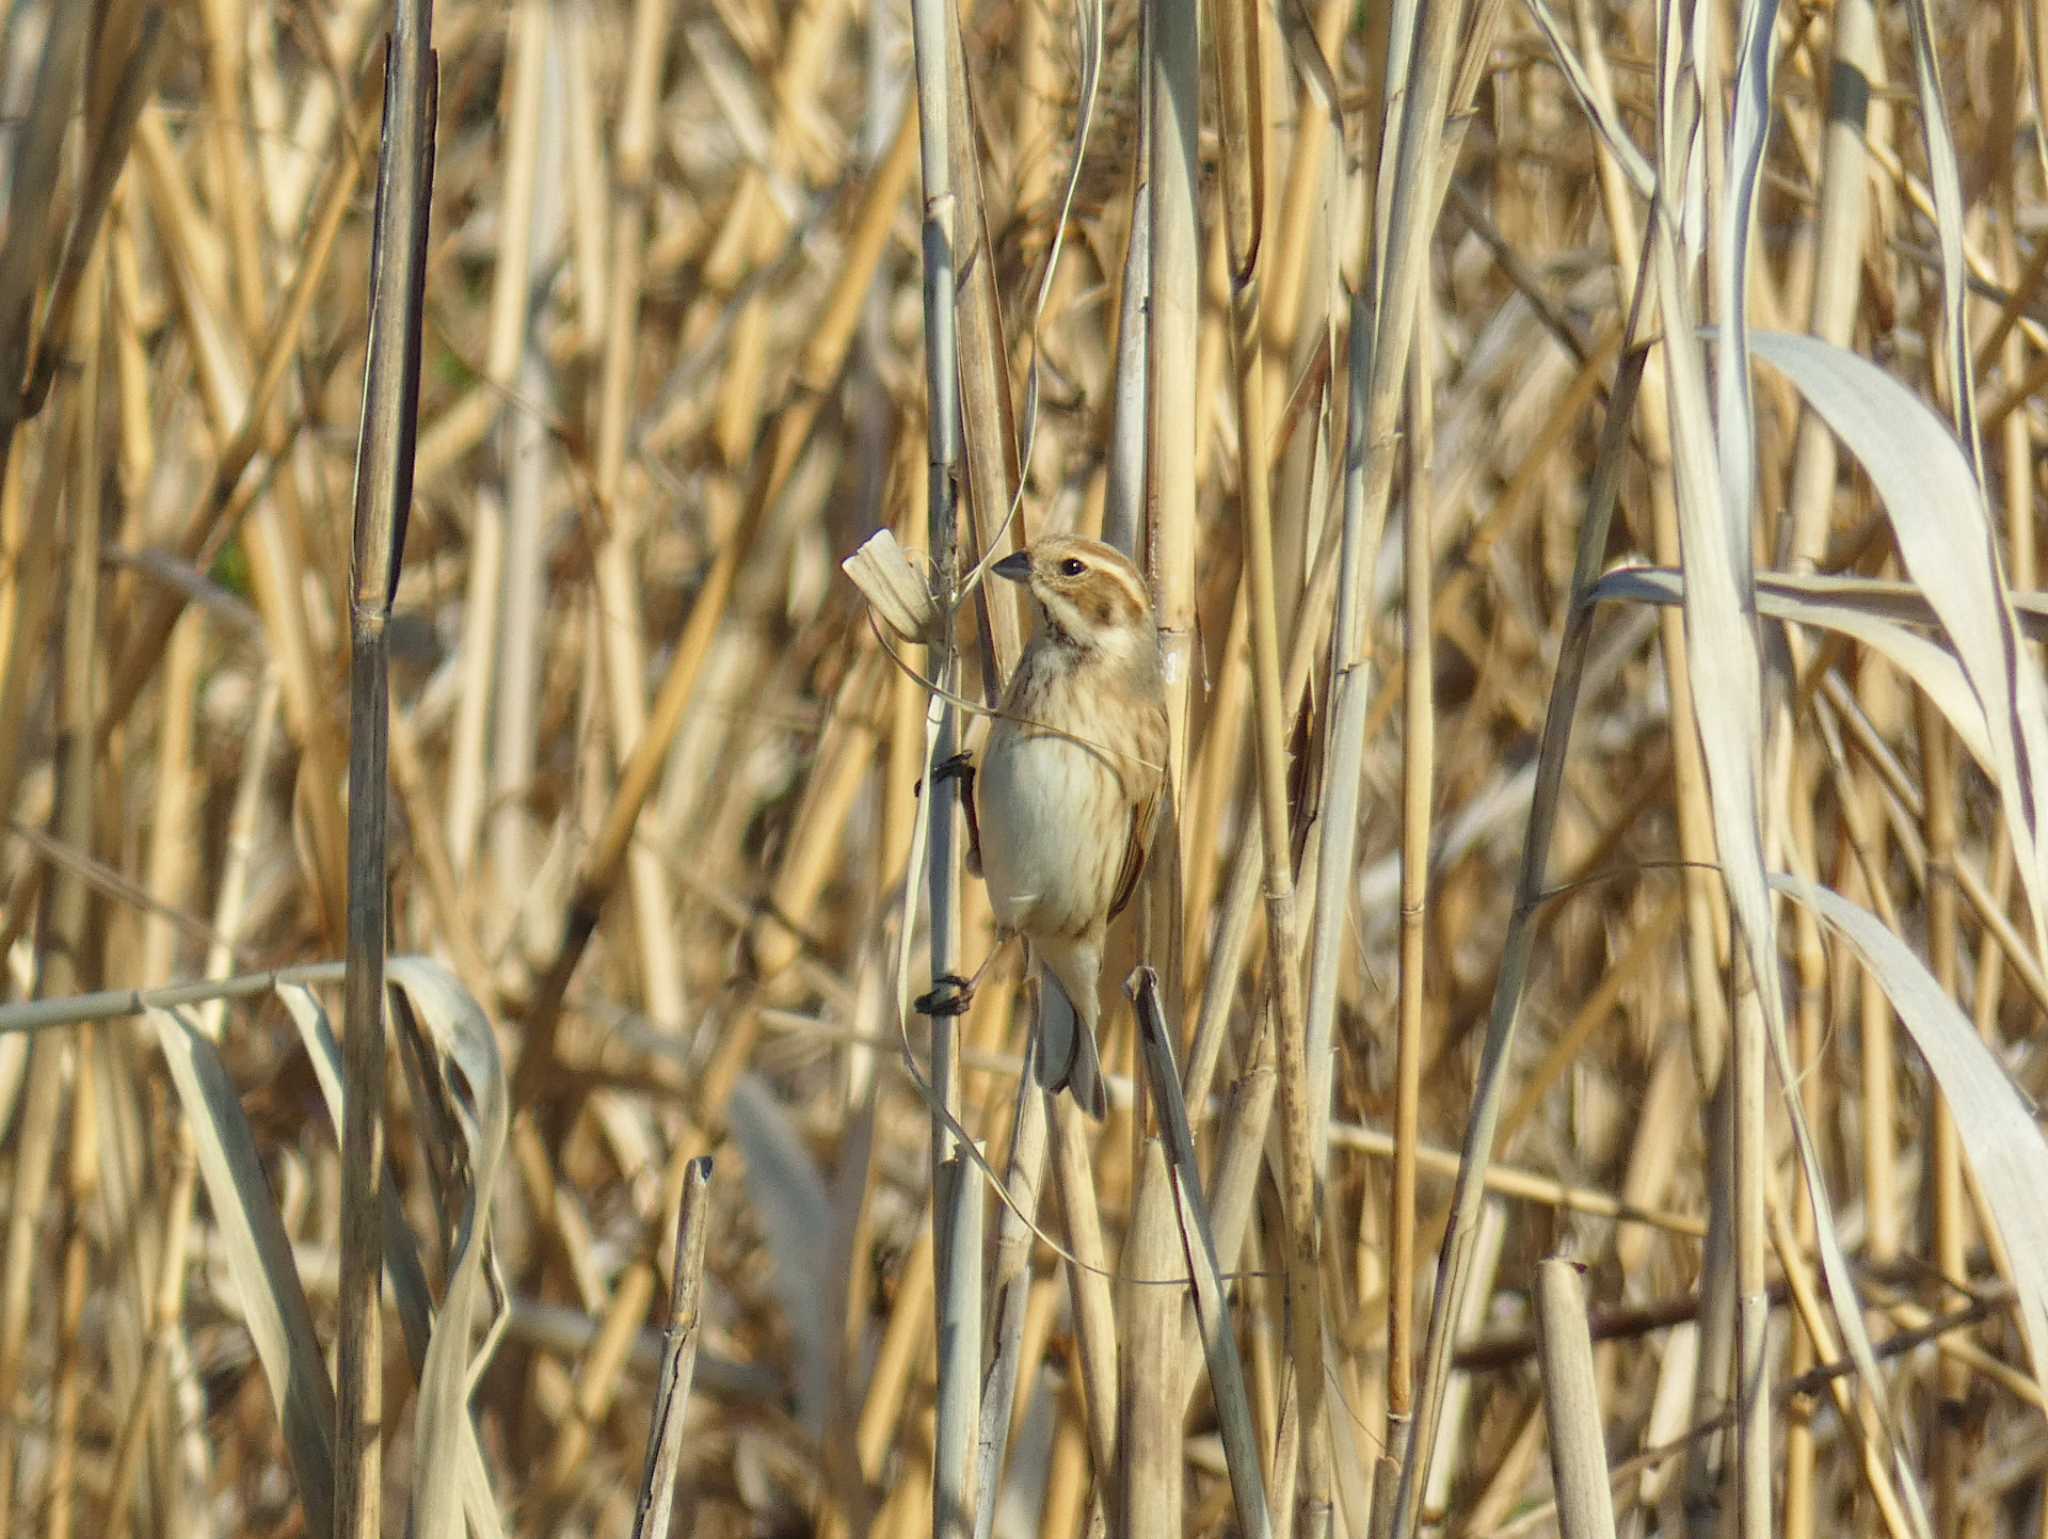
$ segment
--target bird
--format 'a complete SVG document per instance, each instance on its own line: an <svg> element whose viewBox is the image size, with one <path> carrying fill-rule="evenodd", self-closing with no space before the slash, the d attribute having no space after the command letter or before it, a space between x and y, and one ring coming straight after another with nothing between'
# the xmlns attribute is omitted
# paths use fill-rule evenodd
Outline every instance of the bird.
<svg viewBox="0 0 2048 1539"><path fill-rule="evenodd" d="M1022 935L1041 971L1037 1081L1047 1091L1070 1090L1078 1104L1098 1121L1108 1113L1097 1044L1104 945L1110 921L1129 903L1143 868L1158 815L1169 731L1161 647L1145 580L1129 559L1110 545L1077 536L1045 536L992 565L991 572L1026 588L1036 627L1002 697L982 753L973 795L983 876L1001 932Z"/></svg>

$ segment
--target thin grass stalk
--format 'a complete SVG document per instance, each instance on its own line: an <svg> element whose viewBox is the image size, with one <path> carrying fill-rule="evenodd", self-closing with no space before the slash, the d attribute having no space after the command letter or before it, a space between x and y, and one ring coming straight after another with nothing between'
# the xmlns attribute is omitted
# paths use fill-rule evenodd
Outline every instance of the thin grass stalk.
<svg viewBox="0 0 2048 1539"><path fill-rule="evenodd" d="M1710 868L1716 856L1704 786L1704 770L1693 713L1681 615L1660 618L1662 658L1669 684L1679 857L1689 867L1683 879L1686 903L1685 954L1691 1000L1693 1051L1703 1102L1711 1098L1720 1079L1728 1032L1728 1002L1720 968L1728 927L1725 898ZM1618 278L1629 274L1643 247L1634 195L1651 197L1653 175L1630 141L1602 133L1596 141L1603 207ZM1647 374L1637 431L1650 464L1651 534L1658 562L1675 566L1680 560L1677 510L1670 472L1672 456L1662 370ZM1583 73L1591 109L1612 123L1618 112L1597 13L1589 0L1574 0L1574 18L1583 55ZM1725 1376L1713 1370L1722 1336L1713 1325L1704 1334L1698 1420L1712 1419L1723 1401ZM1718 1293L1731 1283L1720 1263L1729 1257L1724 1247L1709 1243L1706 1287ZM1691 1462L1702 1471L1718 1457L1719 1439L1707 1438L1691 1444ZM1631 305L1640 276L1626 278ZM1710 1311L1709 1321L1721 1320L1724 1310ZM1573 58L1557 45L1561 60Z"/></svg>
<svg viewBox="0 0 2048 1539"><path fill-rule="evenodd" d="M95 708L98 627L101 610L102 470L99 432L105 265L97 250L86 264L86 288L76 338L83 355L76 387L76 438L47 446L53 459L71 461L58 712L56 832L65 846L90 853L95 847L93 720ZM71 1140L65 1176L65 1203L57 1214L46 1214L48 1252L56 1262L57 1315L51 1393L51 1437L44 1531L56 1539L70 1539L84 1365L81 1330L90 1275L89 1237L84 1226L98 1183L96 1099L93 1082L102 1065L94 1031L86 1027L75 1037L76 1070L71 1089ZM56 994L73 993L97 981L99 948L91 890L82 874L66 865L51 877L46 928L40 938L43 989ZM44 1045L54 1059L57 1044ZM0 1489L0 1503L12 1498Z"/></svg>
<svg viewBox="0 0 2048 1539"><path fill-rule="evenodd" d="M649 235L650 171L670 8L653 0L638 0L633 9L621 113L614 148L615 178L610 270L604 285L607 301L595 461L595 488L608 513L608 531L595 563L601 632L605 645L606 681L616 758L622 762L645 727L646 645L637 583L633 580L632 551L642 532L639 511L623 505L622 493L639 343L644 251ZM685 1013L679 950L673 944L673 895L656 851L641 848L631 856L629 874L648 1009L659 1019L680 1020ZM587 16L572 23L578 37L589 32ZM594 273L581 287L587 296L598 282Z"/></svg>
<svg viewBox="0 0 2048 1539"><path fill-rule="evenodd" d="M169 1381L175 1366L189 1372L189 1347L184 1339L183 1308L185 1270L199 1168L191 1123L181 1117L173 1134L171 1173L156 1284L151 1299L149 1346L140 1389L117 1439L108 1486L110 1539L122 1539L131 1515L126 1493L132 1488L157 1407L159 1386ZM280 689L274 673L267 673L259 690L231 811L214 912L213 930L217 938L207 955L207 973L217 976L232 969L233 943L242 925L265 778L270 765L280 706ZM217 1041L225 1007L217 997L193 1013L196 1027L209 1041Z"/></svg>
<svg viewBox="0 0 2048 1539"><path fill-rule="evenodd" d="M1809 325L1812 334L1844 346L1850 341L1861 291L1862 261L1868 211L1866 134L1877 128L1869 88L1881 78L1874 6L1867 0L1843 0L1832 16L1831 53L1834 87L1829 96L1819 214L1813 240L1817 260ZM1834 436L1815 414L1803 414L1795 447L1791 501L1789 564L1795 571L1817 566L1825 550L1838 455Z"/></svg>
<svg viewBox="0 0 2048 1539"><path fill-rule="evenodd" d="M1604 1432L1579 1268L1569 1260L1553 1256L1538 1265L1536 1294L1544 1399L1560 1528L1563 1539L1614 1539L1616 1528Z"/></svg>
<svg viewBox="0 0 2048 1539"><path fill-rule="evenodd" d="M1452 1377L1440 1422L1453 1433L1433 1468L1427 1494L1428 1503L1447 1510L1456 1481L1471 1474L1478 1440L1470 1431L1470 1415L1475 1401L1483 1398L1484 1386L1469 1372ZM1496 1286L1510 1218L1506 1205L1497 1200L1484 1204L1475 1243L1474 1284L1465 1294L1462 1317L1456 1327L1459 1339L1470 1341L1482 1335L1489 1310L1490 1296ZM1398 1480L1398 1466L1387 1481L1389 1498Z"/></svg>
<svg viewBox="0 0 2048 1539"><path fill-rule="evenodd" d="M711 1158L701 1156L689 1163L678 1208L669 1318L646 1461L632 1532L633 1539L667 1539L683 1443L685 1420L701 1334L706 1246L709 1231Z"/></svg>
<svg viewBox="0 0 2048 1539"><path fill-rule="evenodd" d="M91 1272L90 1241L84 1217L97 1195L99 1130L95 1081L104 1068L94 1028L83 1028L76 1037L77 1067L74 1079L74 1102L57 1282L57 1316L51 1396L51 1439L43 1533L47 1539L71 1539L75 1518L80 1411L87 1366L82 1360L86 1345L82 1334Z"/></svg>
<svg viewBox="0 0 2048 1539"><path fill-rule="evenodd" d="M1123 551L1137 551L1144 525L1149 409L1150 239L1152 202L1146 177L1150 166L1150 112L1140 114L1141 140L1135 162L1138 172L1132 191L1123 263L1113 375L1113 399L1101 538ZM1146 7L1147 42L1152 11Z"/></svg>
<svg viewBox="0 0 2048 1539"><path fill-rule="evenodd" d="M557 410L556 373L546 334L562 243L565 167L564 92L560 57L554 52L554 6L527 0L516 13L520 43L513 101L519 113L511 175L532 182L517 265L525 280L515 295L499 301L517 322L517 342L504 357L487 358L487 366L504 362L502 397L518 405L501 416L493 449L504 488L504 546L491 745L492 807L487 828L490 876L500 889L528 895L535 891L542 853L529 793L538 768L545 661L541 649L549 612L545 550L547 484L558 452L549 420ZM530 900L501 906L489 947L518 953L528 944L539 918Z"/></svg>
<svg viewBox="0 0 2048 1539"><path fill-rule="evenodd" d="M958 12L948 9L952 19L948 66L949 151L954 161L953 189L959 199L952 230L964 246L954 254L961 281L956 294L957 397L973 561L995 558L1028 542L1028 524L1019 501L1020 453L1029 449L1036 423L1026 424L1022 450L1011 389L1010 355L983 190L975 98ZM973 599L981 650L984 700L993 706L1023 647L1023 600L1010 583L976 583ZM1056 239L1046 260L1056 263L1060 247ZM1027 409L1036 410L1035 378Z"/></svg>
<svg viewBox="0 0 2048 1539"><path fill-rule="evenodd" d="M1407 460L1404 559L1403 667L1406 676L1402 764L1401 892L1394 1122L1395 1156L1390 1197L1390 1227L1387 1400L1389 1450L1398 1457L1408 1434L1412 1406L1417 1204L1417 1164L1422 1068L1425 1055L1427 936L1435 766L1434 627L1431 610L1434 581L1431 475L1434 433L1429 298L1418 300L1417 341L1410 359L1409 430L1403 442Z"/></svg>
<svg viewBox="0 0 2048 1539"><path fill-rule="evenodd" d="M346 1032L342 1242L335 1530L338 1539L373 1539L381 1530L382 1357L379 1288L382 1270L381 1179L384 1160L384 975L387 910L388 669L386 628L397 587L411 497L436 119L437 63L431 46L432 0L404 0L395 8L387 56L387 95L372 251L371 336L357 464L351 615L352 644Z"/></svg>
<svg viewBox="0 0 2048 1539"><path fill-rule="evenodd" d="M1735 1297L1735 1528L1742 1539L1769 1539L1773 1532L1770 1379L1768 1355L1769 1305L1765 1290L1764 1187L1769 1150L1764 1141L1768 1129L1763 1007L1757 990L1777 986L1775 978L1759 984L1737 952L1738 993L1727 1068L1731 1086L1732 1190L1713 1189L1710 1197L1716 1206L1726 1205L1733 1216Z"/></svg>
<svg viewBox="0 0 2048 1539"><path fill-rule="evenodd" d="M1329 1118L1334 1062L1332 1043L1342 968L1350 947L1351 898L1363 786L1365 741L1371 705L1372 651L1368 611L1383 527L1368 527L1365 520L1366 410L1370 373L1371 320L1360 295L1350 300L1346 437L1343 453L1343 526L1333 639L1329 746L1322 794L1322 847L1315 890L1305 1011L1310 1110L1320 1123L1314 1143L1319 1178L1327 1173L1328 1145L1320 1131Z"/></svg>
<svg viewBox="0 0 2048 1539"><path fill-rule="evenodd" d="M143 105L150 97L163 29L164 14L153 6L136 18L136 30L118 78L106 86L106 101L96 114L92 150L60 264L47 301L21 406L22 417L34 417L44 406L70 335L72 314L84 289L88 261L98 248L98 238Z"/></svg>
<svg viewBox="0 0 2048 1539"><path fill-rule="evenodd" d="M1187 724L1196 667L1194 581L1198 502L1197 426L1204 397L1198 396L1201 250L1198 217L1201 5L1195 0L1148 0L1144 7L1147 231L1146 384L1147 433L1146 504L1149 511L1147 561L1168 694L1169 745L1166 837L1178 839L1186 800Z"/></svg>
<svg viewBox="0 0 2048 1539"><path fill-rule="evenodd" d="M1221 0L1212 16L1222 124L1224 209L1231 277L1231 320L1240 434L1241 490L1252 657L1259 800L1264 853L1264 888L1274 1029L1278 1036L1286 1198L1291 1247L1287 1276L1295 1393L1299 1398L1299 1458L1304 1484L1300 1532L1312 1536L1327 1533L1332 1517L1328 1433L1323 1412L1324 1387L1320 1212L1313 1139L1322 1119L1309 1105L1309 1075L1301 976L1297 960L1294 876L1287 785L1287 715L1283 699L1262 348L1260 238L1265 216L1263 70L1255 7ZM1295 1533L1293 1453L1283 1445L1276 1466L1274 1502L1284 1532Z"/></svg>

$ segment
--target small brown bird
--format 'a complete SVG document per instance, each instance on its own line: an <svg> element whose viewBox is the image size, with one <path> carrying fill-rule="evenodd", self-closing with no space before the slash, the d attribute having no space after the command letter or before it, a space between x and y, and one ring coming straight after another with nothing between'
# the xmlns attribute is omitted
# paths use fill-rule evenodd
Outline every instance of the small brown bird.
<svg viewBox="0 0 2048 1539"><path fill-rule="evenodd" d="M1096 1041L1100 1009L1099 978L1108 923L1128 902L1139 878L1155 822L1168 744L1165 686L1158 637L1144 580L1128 559L1107 544L1052 535L993 565L994 573L1027 586L1036 616L1036 630L1009 684L982 756L976 795L983 870L999 925L1024 937L1050 980L1042 978L1037 1079L1047 1090L1070 1088L1081 1106L1099 1120L1108 1111Z"/></svg>

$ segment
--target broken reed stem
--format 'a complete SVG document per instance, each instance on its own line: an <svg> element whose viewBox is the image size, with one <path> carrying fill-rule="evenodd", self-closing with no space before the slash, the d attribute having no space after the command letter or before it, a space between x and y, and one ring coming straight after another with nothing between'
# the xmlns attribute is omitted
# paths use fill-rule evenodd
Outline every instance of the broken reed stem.
<svg viewBox="0 0 2048 1539"><path fill-rule="evenodd" d="M700 1155L688 1164L679 1203L669 1317L646 1462L632 1531L633 1539L667 1539L683 1442L685 1420L700 1338L706 1246L709 1229L712 1158Z"/></svg>
<svg viewBox="0 0 2048 1539"><path fill-rule="evenodd" d="M374 1539L381 1531L382 1354L379 1288L382 1271L381 1188L384 1148L387 747L389 724L387 625L397 587L412 489L436 118L437 64L431 45L432 0L397 0L388 44L384 124L371 258L371 335L357 462L352 583L345 1076L337 1421L335 1539Z"/></svg>

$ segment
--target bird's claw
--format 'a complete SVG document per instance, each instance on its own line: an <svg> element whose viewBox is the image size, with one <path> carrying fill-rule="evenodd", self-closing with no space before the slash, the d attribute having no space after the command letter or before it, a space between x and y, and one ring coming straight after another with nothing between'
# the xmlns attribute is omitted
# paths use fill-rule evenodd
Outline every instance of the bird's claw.
<svg viewBox="0 0 2048 1539"><path fill-rule="evenodd" d="M913 1003L917 1013L930 1017L958 1017L967 1013L973 998L973 981L956 974L949 973L935 977L932 990L918 997Z"/></svg>
<svg viewBox="0 0 2048 1539"><path fill-rule="evenodd" d="M963 785L963 795L970 795L975 773L972 752L962 751L952 755L935 766L931 778L935 782L951 779L960 780ZM915 791L921 795L926 782L921 777L916 784Z"/></svg>

